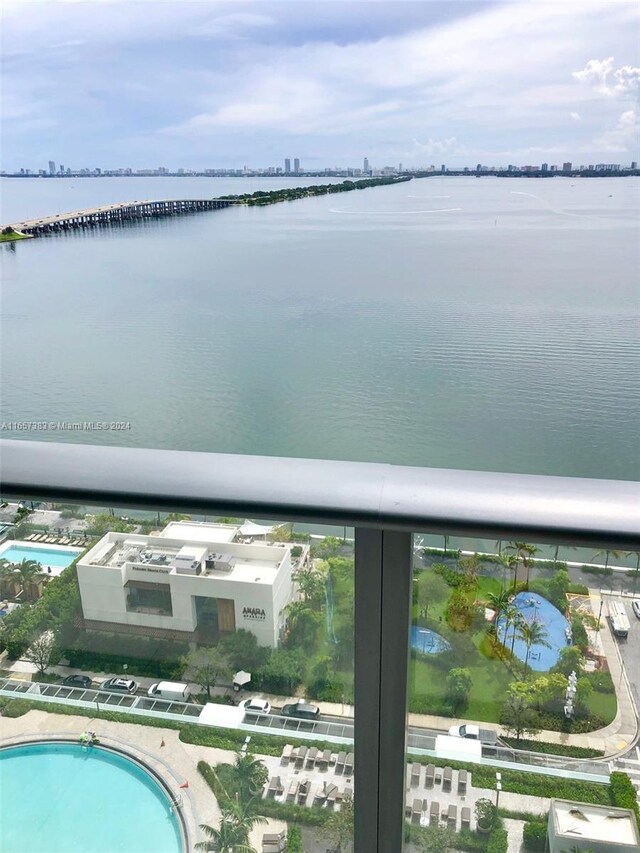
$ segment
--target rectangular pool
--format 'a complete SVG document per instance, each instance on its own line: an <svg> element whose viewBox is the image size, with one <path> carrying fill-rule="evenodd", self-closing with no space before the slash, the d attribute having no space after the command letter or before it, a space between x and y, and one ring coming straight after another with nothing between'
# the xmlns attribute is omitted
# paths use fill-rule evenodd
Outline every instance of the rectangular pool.
<svg viewBox="0 0 640 853"><path fill-rule="evenodd" d="M4 559L12 563L19 563L24 559L36 561L46 568L56 568L61 569L65 568L82 552L82 548L70 548L62 546L54 546L50 545L46 547L19 541L11 540L0 545L0 559Z"/></svg>

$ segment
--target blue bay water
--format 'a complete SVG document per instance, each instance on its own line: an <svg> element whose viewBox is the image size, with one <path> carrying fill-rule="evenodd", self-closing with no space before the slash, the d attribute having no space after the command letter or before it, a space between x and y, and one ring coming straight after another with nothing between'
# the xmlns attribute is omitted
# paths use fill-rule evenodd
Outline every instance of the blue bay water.
<svg viewBox="0 0 640 853"><path fill-rule="evenodd" d="M232 209L111 229L69 233L2 246L2 421L129 421L132 429L122 432L2 433L6 436L198 450L379 461L414 465L629 479L640 476L637 423L640 412L640 337L638 331L638 179L513 179L433 177L395 186L309 199L262 208ZM204 197L282 185L264 180L133 179L2 180L3 222L110 201L149 198Z"/></svg>

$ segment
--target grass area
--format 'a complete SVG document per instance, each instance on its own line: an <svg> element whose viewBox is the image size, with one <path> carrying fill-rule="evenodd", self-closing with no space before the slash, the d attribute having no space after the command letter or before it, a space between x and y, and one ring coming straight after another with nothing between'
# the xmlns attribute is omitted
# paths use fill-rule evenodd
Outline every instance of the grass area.
<svg viewBox="0 0 640 853"><path fill-rule="evenodd" d="M615 694L599 692L594 690L587 699L586 704L590 712L604 720L605 725L609 725L615 719L617 712L617 700Z"/></svg>
<svg viewBox="0 0 640 853"><path fill-rule="evenodd" d="M20 232L13 231L8 234L0 232L0 242L11 242L24 239L30 239L32 235L24 234Z"/></svg>

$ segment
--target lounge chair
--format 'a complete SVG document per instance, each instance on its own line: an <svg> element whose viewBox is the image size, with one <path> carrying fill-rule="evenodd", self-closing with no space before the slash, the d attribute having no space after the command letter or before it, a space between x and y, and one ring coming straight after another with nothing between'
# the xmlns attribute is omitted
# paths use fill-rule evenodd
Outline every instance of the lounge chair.
<svg viewBox="0 0 640 853"><path fill-rule="evenodd" d="M322 806L326 799L326 792L324 784L322 787L318 789L314 795L313 802L313 806Z"/></svg>
<svg viewBox="0 0 640 853"><path fill-rule="evenodd" d="M458 775L458 786L457 790L459 795L465 795L467 791L468 774L466 770L460 769Z"/></svg>
<svg viewBox="0 0 640 853"><path fill-rule="evenodd" d="M284 789L281 783L280 776L276 777L272 777L270 781L269 786L267 793L267 796L272 798L283 793Z"/></svg>
<svg viewBox="0 0 640 853"><path fill-rule="evenodd" d="M425 779L425 788L433 788L435 775L435 766L432 764L428 764L426 768Z"/></svg>
<svg viewBox="0 0 640 853"><path fill-rule="evenodd" d="M321 770L325 770L327 769L331 754L330 750L326 749L323 753L318 755L316 762Z"/></svg>
<svg viewBox="0 0 640 853"><path fill-rule="evenodd" d="M431 825L435 824L439 824L440 816L440 807L438 801L432 801L430 809L429 817L429 821Z"/></svg>
<svg viewBox="0 0 640 853"><path fill-rule="evenodd" d="M34 539L34 534L32 534L26 537L26 541L30 541Z"/></svg>
<svg viewBox="0 0 640 853"><path fill-rule="evenodd" d="M353 772L354 754L351 752L347 754L345 762L344 775L351 776Z"/></svg>
<svg viewBox="0 0 640 853"><path fill-rule="evenodd" d="M282 853L282 851L286 850L286 829L279 833L265 833L262 837L262 853Z"/></svg>
<svg viewBox="0 0 640 853"><path fill-rule="evenodd" d="M307 769L311 769L315 766L316 758L318 754L318 749L315 747L311 747L308 751L306 757L306 765Z"/></svg>
<svg viewBox="0 0 640 853"><path fill-rule="evenodd" d="M453 773L452 768L448 766L444 768L442 782L442 788L443 792L450 792L452 788L452 783Z"/></svg>
<svg viewBox="0 0 640 853"><path fill-rule="evenodd" d="M304 765L305 760L308 749L306 746L300 746L297 753L296 762L296 766L301 769Z"/></svg>
<svg viewBox="0 0 640 853"><path fill-rule="evenodd" d="M289 786L286 798L286 802L294 803L296 800L300 784L297 780L292 780Z"/></svg>
<svg viewBox="0 0 640 853"><path fill-rule="evenodd" d="M451 828L455 829L457 821L457 806L454 804L450 804L448 808L446 816L447 824Z"/></svg>
<svg viewBox="0 0 640 853"><path fill-rule="evenodd" d="M342 773L344 770L347 753L345 751L341 751L338 755L336 760L335 771L337 773Z"/></svg>
<svg viewBox="0 0 640 853"><path fill-rule="evenodd" d="M413 801L411 819L412 824L419 824L422 816L422 800L417 798L416 797Z"/></svg>
<svg viewBox="0 0 640 853"><path fill-rule="evenodd" d="M418 763L413 763L411 766L411 772L410 783L412 787L417 786L420 781L421 769L421 765Z"/></svg>
<svg viewBox="0 0 640 853"><path fill-rule="evenodd" d="M292 744L286 744L283 749L281 757L281 764L284 766L288 765L290 760L293 748Z"/></svg>
<svg viewBox="0 0 640 853"><path fill-rule="evenodd" d="M470 829L471 811L469 807L466 806L461 808L461 829Z"/></svg>
<svg viewBox="0 0 640 853"><path fill-rule="evenodd" d="M298 805L306 805L307 798L309 793L311 784L309 780L305 780L300 782L297 795L297 801Z"/></svg>
<svg viewBox="0 0 640 853"><path fill-rule="evenodd" d="M342 797L343 801L350 801L353 797L353 791L352 787L348 786L345 786Z"/></svg>
<svg viewBox="0 0 640 853"><path fill-rule="evenodd" d="M338 786L334 784L330 784L327 789L327 794L326 803L327 807L332 808L334 807L339 791Z"/></svg>

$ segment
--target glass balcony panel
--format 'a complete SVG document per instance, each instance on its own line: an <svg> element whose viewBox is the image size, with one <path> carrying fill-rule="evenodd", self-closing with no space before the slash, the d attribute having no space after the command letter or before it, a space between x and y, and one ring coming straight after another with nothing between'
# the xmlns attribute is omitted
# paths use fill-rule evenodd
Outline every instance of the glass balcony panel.
<svg viewBox="0 0 640 853"><path fill-rule="evenodd" d="M77 740L85 728L105 744L143 755L165 774L174 805L186 816L190 848L210 832L197 827L195 817L213 832L244 831L255 850L283 849L287 833L300 834L305 849L349 848L353 840L354 769L354 532L344 527L311 526L56 504L31 508L28 502L9 538L1 543L2 644L7 653L0 685L0 702L8 719L7 736L17 739L34 730L29 710L48 712L40 729Z"/></svg>
<svg viewBox="0 0 640 853"><path fill-rule="evenodd" d="M512 846L520 844L524 833L541 835L544 844L551 797L598 805L610 803L610 758L633 747L636 731L634 705L640 673L640 603L634 604L640 572L637 552L415 534L413 541L412 616L409 640L409 682L405 803L405 850L484 849L491 839L508 834Z"/></svg>

